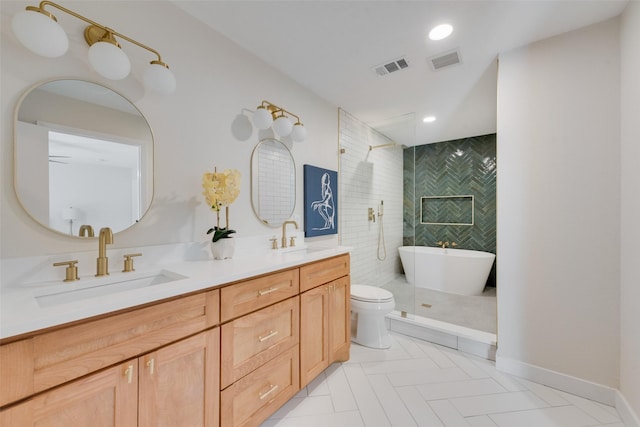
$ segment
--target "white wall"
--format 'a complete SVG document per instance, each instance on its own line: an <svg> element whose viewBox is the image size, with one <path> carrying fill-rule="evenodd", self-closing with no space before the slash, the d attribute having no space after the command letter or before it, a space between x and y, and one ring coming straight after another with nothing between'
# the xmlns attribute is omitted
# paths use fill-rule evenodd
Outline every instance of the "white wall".
<svg viewBox="0 0 640 427"><path fill-rule="evenodd" d="M620 96L619 27L617 19L602 23L542 41L501 55L498 82L498 123L497 130L498 184L497 198L498 236L498 364L513 371L530 369L539 373L553 371L569 378L569 388L576 386L589 388L588 382L615 389L619 386L620 240ZM600 392L597 386L585 394ZM572 384L572 376L580 380Z"/></svg>
<svg viewBox="0 0 640 427"><path fill-rule="evenodd" d="M294 82L168 2L155 0L151 9L148 2L121 1L116 3L109 1L79 1L66 5L85 16L109 26L158 50L177 78L177 91L169 96L145 94L141 84L143 66L155 57L123 41L122 46L132 60L132 75L119 82L102 79L88 66L87 47L82 37L83 22L51 9L70 35L70 50L64 57L53 59L41 58L20 46L10 30L10 18L25 7L24 1L1 1L0 102L1 107L0 188L2 200L0 210L0 256L5 257L30 256L97 249L97 243L61 236L38 225L24 213L16 198L13 188L13 114L20 96L35 83L56 77L87 79L108 86L132 100L149 121L155 138L155 194L151 209L136 226L115 235L114 248L207 240L206 230L213 224L216 215L205 206L201 192L201 175L214 169L238 168L242 174L241 195L231 208L231 223L240 235L279 234L279 230L266 227L255 218L250 203L250 155L259 137L255 130L248 140L238 140L231 131L238 114L248 116L262 100L266 99L299 115L309 133L308 141L293 145L292 151L297 167L297 203L294 216L303 217L302 169L305 163L338 170L337 108ZM337 242L337 235L327 239Z"/></svg>
<svg viewBox="0 0 640 427"><path fill-rule="evenodd" d="M640 259L640 85L640 10L640 2L630 2L621 20L621 237L621 285L620 289L621 307L621 333L620 389L636 414L640 415L640 275L638 263Z"/></svg>

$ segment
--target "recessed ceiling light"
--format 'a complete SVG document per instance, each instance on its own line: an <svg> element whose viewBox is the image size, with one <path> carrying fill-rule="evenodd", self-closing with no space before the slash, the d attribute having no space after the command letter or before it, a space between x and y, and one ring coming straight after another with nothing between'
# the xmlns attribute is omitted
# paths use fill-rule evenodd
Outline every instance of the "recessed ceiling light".
<svg viewBox="0 0 640 427"><path fill-rule="evenodd" d="M453 29L452 25L446 24L442 24L433 28L429 33L429 38L434 41L441 40L447 37L452 33Z"/></svg>
<svg viewBox="0 0 640 427"><path fill-rule="evenodd" d="M426 123L430 123L435 121L436 119L436 117L434 116L427 116L423 118L423 122Z"/></svg>

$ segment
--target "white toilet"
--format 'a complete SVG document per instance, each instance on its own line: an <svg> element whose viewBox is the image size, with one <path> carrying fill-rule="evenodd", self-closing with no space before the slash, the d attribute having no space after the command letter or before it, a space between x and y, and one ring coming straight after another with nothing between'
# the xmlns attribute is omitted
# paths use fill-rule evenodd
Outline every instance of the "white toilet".
<svg viewBox="0 0 640 427"><path fill-rule="evenodd" d="M351 285L351 328L352 332L351 337L352 341L361 345L373 348L389 348L391 345L391 341L384 318L389 313L394 309L395 303L392 292L373 286L361 285Z"/></svg>

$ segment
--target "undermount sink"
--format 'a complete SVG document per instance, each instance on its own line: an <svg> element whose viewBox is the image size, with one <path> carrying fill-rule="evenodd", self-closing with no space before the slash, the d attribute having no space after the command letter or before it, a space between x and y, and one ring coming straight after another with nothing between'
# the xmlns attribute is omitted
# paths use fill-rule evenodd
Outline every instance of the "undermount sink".
<svg viewBox="0 0 640 427"><path fill-rule="evenodd" d="M117 275L98 278L83 279L73 282L69 282L36 290L34 296L40 307L44 308L91 298L109 295L120 292L149 287L187 278L188 277L166 270L159 270L150 272L118 273Z"/></svg>
<svg viewBox="0 0 640 427"><path fill-rule="evenodd" d="M326 250L327 248L322 247L300 246L295 246L291 247L283 248L278 249L278 253L286 254L287 253L292 253L308 254Z"/></svg>

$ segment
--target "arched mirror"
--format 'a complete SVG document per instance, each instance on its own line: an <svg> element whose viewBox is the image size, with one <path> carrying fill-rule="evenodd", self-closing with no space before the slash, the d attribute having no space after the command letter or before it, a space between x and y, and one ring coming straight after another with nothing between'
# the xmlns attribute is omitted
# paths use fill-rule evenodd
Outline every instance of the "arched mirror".
<svg viewBox="0 0 640 427"><path fill-rule="evenodd" d="M253 151L251 159L251 197L253 210L260 221L265 224L274 227L278 227L292 215L295 207L296 199L296 171L293 157L289 149L280 141L273 139L264 139L257 144Z"/></svg>
<svg viewBox="0 0 640 427"><path fill-rule="evenodd" d="M19 201L30 216L47 228L67 235L89 237L103 227L109 227L115 232L126 229L137 223L150 207L153 195L153 137L149 124L139 110L123 96L101 85L81 80L55 80L40 84L27 91L18 104L15 116L14 143L14 185Z"/></svg>

